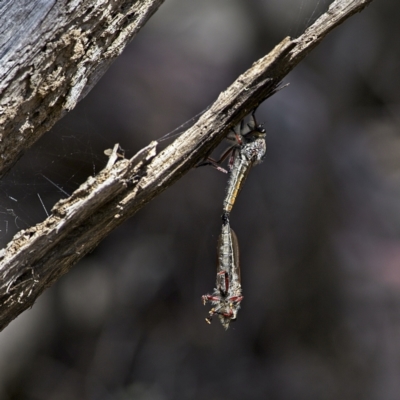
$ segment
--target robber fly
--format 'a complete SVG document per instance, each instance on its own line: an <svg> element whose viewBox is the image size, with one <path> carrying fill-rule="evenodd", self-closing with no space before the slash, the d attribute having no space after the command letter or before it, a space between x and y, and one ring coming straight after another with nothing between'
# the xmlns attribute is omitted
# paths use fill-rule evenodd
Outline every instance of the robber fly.
<svg viewBox="0 0 400 400"><path fill-rule="evenodd" d="M202 295L203 305L210 301L213 307L209 312L210 317L205 320L210 324L213 316L218 315L220 321L225 329L228 329L230 322L236 320L238 312L240 308L240 304L243 299L241 285L241 281L239 259L239 252L238 241L235 233L230 227L229 221L222 225L222 230L218 242L218 249L216 287L213 294Z"/></svg>
<svg viewBox="0 0 400 400"><path fill-rule="evenodd" d="M266 151L266 142L265 140L266 132L263 126L257 123L254 110L251 114L244 119L228 133L227 138L229 141L234 142L222 155L218 161L209 158L197 166L210 165L223 172L227 173L228 171L221 167L221 163L229 157L228 168L230 175L223 204L223 209L222 220L225 225L229 220L229 216L238 195L243 186L251 167L262 161Z"/></svg>

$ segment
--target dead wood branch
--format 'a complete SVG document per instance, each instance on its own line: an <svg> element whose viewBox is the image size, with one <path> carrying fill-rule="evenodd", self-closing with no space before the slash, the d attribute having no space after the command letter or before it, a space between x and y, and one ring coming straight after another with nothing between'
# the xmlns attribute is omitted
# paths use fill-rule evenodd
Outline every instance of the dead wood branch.
<svg viewBox="0 0 400 400"><path fill-rule="evenodd" d="M156 152L156 142L152 143L131 159L122 159L117 156L117 145L107 166L97 177L90 178L69 198L56 203L50 216L43 222L18 234L0 254L0 324L1 330L21 312L32 305L37 297L87 253L97 246L101 240L120 224L135 213L153 198L182 176L219 143L233 125L239 122L244 116L272 93L279 82L335 27L352 15L367 6L373 0L335 0L325 13L297 39L286 38L266 56L259 60L230 86L201 117L198 122L183 134L161 153Z"/></svg>
<svg viewBox="0 0 400 400"><path fill-rule="evenodd" d="M36 0L15 0L11 2L0 2L0 144L0 177L4 175L28 147L36 141L85 96L129 42L144 25L164 0L90 0L50 0L45 2Z"/></svg>

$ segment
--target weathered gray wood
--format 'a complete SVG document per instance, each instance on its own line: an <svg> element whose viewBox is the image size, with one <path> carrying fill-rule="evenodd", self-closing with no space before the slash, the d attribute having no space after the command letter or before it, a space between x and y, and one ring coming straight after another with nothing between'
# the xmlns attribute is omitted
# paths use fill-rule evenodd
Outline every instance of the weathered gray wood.
<svg viewBox="0 0 400 400"><path fill-rule="evenodd" d="M68 198L57 203L54 207L50 216L43 222L16 235L6 248L0 252L0 330L21 312L33 304L38 295L67 271L88 252L92 250L105 236L184 174L221 141L229 129L273 92L278 82L293 68L336 26L369 4L372 0L335 0L329 10L297 39L286 38L267 55L258 61L229 87L202 116L196 124L184 133L161 153L156 153L156 142L152 143L130 160L119 157L115 148L106 167L98 176L91 178Z"/></svg>
<svg viewBox="0 0 400 400"><path fill-rule="evenodd" d="M69 110L73 109L78 101L84 97L129 42L161 4L164 0L2 0L0 4L0 178L22 154L24 150L32 144Z"/></svg>

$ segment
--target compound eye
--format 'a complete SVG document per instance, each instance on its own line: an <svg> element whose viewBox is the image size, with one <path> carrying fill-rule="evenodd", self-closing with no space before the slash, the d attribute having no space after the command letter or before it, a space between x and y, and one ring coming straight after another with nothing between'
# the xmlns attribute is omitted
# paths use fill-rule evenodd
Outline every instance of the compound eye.
<svg viewBox="0 0 400 400"><path fill-rule="evenodd" d="M265 128L261 125L260 124L257 128L257 130L261 133L265 133L266 132Z"/></svg>

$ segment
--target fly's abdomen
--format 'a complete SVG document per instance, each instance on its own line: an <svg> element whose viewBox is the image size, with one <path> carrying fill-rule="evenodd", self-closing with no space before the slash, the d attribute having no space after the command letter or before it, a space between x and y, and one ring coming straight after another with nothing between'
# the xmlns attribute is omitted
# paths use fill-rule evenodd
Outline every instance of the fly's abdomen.
<svg viewBox="0 0 400 400"><path fill-rule="evenodd" d="M230 176L223 205L223 214L225 215L230 213L232 209L238 195L243 186L244 183L252 164L251 161L241 159L238 157L235 161L230 172Z"/></svg>

